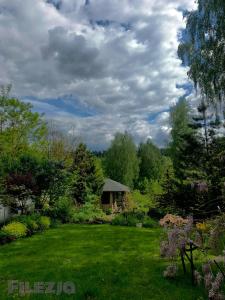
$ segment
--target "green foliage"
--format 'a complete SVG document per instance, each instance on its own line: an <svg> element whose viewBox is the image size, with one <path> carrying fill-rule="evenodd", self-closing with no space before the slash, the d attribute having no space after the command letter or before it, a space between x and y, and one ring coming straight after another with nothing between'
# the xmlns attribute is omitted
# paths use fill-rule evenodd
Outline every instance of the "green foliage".
<svg viewBox="0 0 225 300"><path fill-rule="evenodd" d="M136 223L139 223L139 221L136 217L130 216L126 218L124 215L120 214L116 216L112 221L112 225L127 226L136 226Z"/></svg>
<svg viewBox="0 0 225 300"><path fill-rule="evenodd" d="M32 104L26 103L14 98L8 98L3 95L0 98L0 108L1 106L0 115L0 152L8 155L14 158L26 151L31 151L37 144L39 145L43 143L46 132L46 126L40 115L38 113L32 112Z"/></svg>
<svg viewBox="0 0 225 300"><path fill-rule="evenodd" d="M63 197L59 197L59 199L55 202L53 206L49 206L45 211L45 213L53 219L57 219L61 221L62 223L66 223L70 221L72 217L74 206L74 205L70 197L66 196L61 196Z"/></svg>
<svg viewBox="0 0 225 300"><path fill-rule="evenodd" d="M144 217L143 222L143 227L146 228L156 228L158 225L158 223L153 219L149 217Z"/></svg>
<svg viewBox="0 0 225 300"><path fill-rule="evenodd" d="M199 144L194 132L189 125L191 124L190 109L186 101L183 97L177 104L177 105L171 108L170 115L170 120L172 128L171 132L171 136L172 140L169 146L170 155L172 159L175 173L179 178L184 177L183 173L187 169L185 164L189 164L193 161L192 157L187 157L187 155L191 156L191 151L190 153L189 148L194 147L195 150L200 149L201 151L201 147L199 148ZM187 152L184 154L185 150Z"/></svg>
<svg viewBox="0 0 225 300"><path fill-rule="evenodd" d="M113 219L111 223L113 224L111 225L130 226L135 226L140 223L141 223L143 227L150 228L156 227L158 223L140 211L135 211L133 212L126 212L116 215Z"/></svg>
<svg viewBox="0 0 225 300"><path fill-rule="evenodd" d="M147 194L141 194L138 190L134 190L132 194L132 197L137 208L139 210L146 213L148 212L150 207L154 207L154 200Z"/></svg>
<svg viewBox="0 0 225 300"><path fill-rule="evenodd" d="M63 162L63 164L69 169L72 165L73 160L73 156L72 154L77 144L77 139L71 132L67 134L62 130L58 124L53 121L49 121L47 125L47 129L46 146L44 149L44 155L50 160L58 161Z"/></svg>
<svg viewBox="0 0 225 300"><path fill-rule="evenodd" d="M39 216L41 217L37 219L37 222L39 226L40 230L45 230L49 228L51 224L51 221L49 217L45 216Z"/></svg>
<svg viewBox="0 0 225 300"><path fill-rule="evenodd" d="M39 230L39 226L37 222L37 219L40 217L36 215L19 215L21 216L16 216L14 219L14 221L19 222L23 224L27 227L28 233L30 236Z"/></svg>
<svg viewBox="0 0 225 300"><path fill-rule="evenodd" d="M210 190L210 182L208 179L208 173L207 162L209 161L208 150L208 144L206 144L206 140L201 133L192 118L189 107L185 99L181 99L175 107L171 109L171 120L172 130L171 132L172 140L169 147L171 157L173 161L174 172L167 172L162 181L163 194L159 198L159 204L164 208L171 212L177 212L181 214L189 214L191 213L198 217L206 216L213 208L213 203L210 199L209 188Z"/></svg>
<svg viewBox="0 0 225 300"><path fill-rule="evenodd" d="M5 188L5 194L11 197L9 202L10 206L18 206L16 199L21 200L22 210L26 213L26 204L28 199L33 199L35 203L36 208L42 209L46 202L52 206L59 197L69 193L70 188L73 177L64 167L60 162L50 161L42 158L38 158L30 154L23 154L13 161L6 159L1 160L2 171L2 181Z"/></svg>
<svg viewBox="0 0 225 300"><path fill-rule="evenodd" d="M77 223L100 223L104 222L105 216L104 212L101 210L99 206L95 204L90 202L86 202L82 207L76 209L73 214L72 218L72 222Z"/></svg>
<svg viewBox="0 0 225 300"><path fill-rule="evenodd" d="M197 0L197 9L193 11L186 13L186 22L185 39L182 39L178 51L178 55L182 58L183 63L190 66L189 76L193 81L196 88L200 88L203 97L206 97L208 101L215 103L220 103L224 100L225 84L224 72L225 58L224 54L225 26L225 5L223 0Z"/></svg>
<svg viewBox="0 0 225 300"><path fill-rule="evenodd" d="M103 173L101 167L99 163L92 154L86 147L84 144L80 144L74 153L74 158L73 163L72 170L75 175L76 179L73 184L73 189L72 194L75 199L79 204L83 204L88 194L100 195L104 181Z"/></svg>
<svg viewBox="0 0 225 300"><path fill-rule="evenodd" d="M120 133L116 134L112 142L110 147L106 153L105 161L104 162L107 176L112 179L121 183L127 185L132 188L134 184L134 181L138 178L139 170L139 161L137 155L136 147L131 136L125 132L124 134Z"/></svg>
<svg viewBox="0 0 225 300"><path fill-rule="evenodd" d="M23 223L17 222L12 222L2 227L2 232L3 232L13 237L18 238L25 237L27 233L27 228Z"/></svg>
<svg viewBox="0 0 225 300"><path fill-rule="evenodd" d="M138 150L138 155L140 162L140 171L139 175L140 179L138 180L142 180L146 178L148 180L156 180L160 179L162 171L162 156L160 150L153 144L151 140L149 140L145 143L141 143Z"/></svg>

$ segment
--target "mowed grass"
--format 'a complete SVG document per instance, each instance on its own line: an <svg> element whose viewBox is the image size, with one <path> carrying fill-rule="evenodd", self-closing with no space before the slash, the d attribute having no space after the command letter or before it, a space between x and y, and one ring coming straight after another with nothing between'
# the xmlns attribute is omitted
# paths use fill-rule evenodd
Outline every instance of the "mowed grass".
<svg viewBox="0 0 225 300"><path fill-rule="evenodd" d="M163 278L162 274L167 263L159 257L159 245L161 229L150 229L112 226L108 225L63 225L41 234L37 234L30 238L23 239L0 247L0 299L68 299L129 300L159 300L175 300L206 299L203 289L192 287L190 277L184 277L180 269L180 276L175 280L170 280ZM31 284L35 282L63 282L67 281L74 282L76 286L76 293L72 295L33 295L26 296L8 295L7 288L7 280L29 281Z"/></svg>

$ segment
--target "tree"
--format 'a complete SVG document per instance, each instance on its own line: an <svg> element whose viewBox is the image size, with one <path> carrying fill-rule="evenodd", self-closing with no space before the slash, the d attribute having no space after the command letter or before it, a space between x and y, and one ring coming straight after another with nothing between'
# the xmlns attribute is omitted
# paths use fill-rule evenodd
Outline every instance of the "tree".
<svg viewBox="0 0 225 300"><path fill-rule="evenodd" d="M45 136L46 132L46 126L40 115L36 112L32 112L32 104L26 103L14 98L7 98L4 94L0 96L0 152L15 157L28 150L35 148L36 145L40 146L44 141Z"/></svg>
<svg viewBox="0 0 225 300"><path fill-rule="evenodd" d="M170 123L172 128L171 131L171 141L169 147L169 152L171 157L173 161L174 168L176 173L179 173L179 171L183 166L181 165L182 161L181 160L182 152L185 147L185 136L192 136L193 132L193 130L189 127L191 121L190 114L190 109L187 102L185 98L181 98L177 104L175 106L171 108L170 113Z"/></svg>
<svg viewBox="0 0 225 300"><path fill-rule="evenodd" d="M33 200L37 209L42 209L45 203L51 206L58 200L58 198L67 194L72 176L65 170L63 165L59 162L50 161L45 159L41 159L31 155L23 154L19 158L12 160L6 160L2 161L1 166L2 167L1 174L5 188L5 194L7 202L10 206L16 207L20 206L24 213L28 200Z"/></svg>
<svg viewBox="0 0 225 300"><path fill-rule="evenodd" d="M72 171L75 175L76 179L73 185L73 189L72 194L75 200L79 204L84 204L88 198L89 195L100 195L104 181L103 173L99 162L87 148L84 144L80 144L75 151L73 155L73 160Z"/></svg>
<svg viewBox="0 0 225 300"><path fill-rule="evenodd" d="M225 209L225 170L224 166L225 162L225 137L218 137L214 136L214 137L210 143L209 148L209 158L207 161L208 176L208 180L211 184L210 187L210 191L212 202L213 202L214 210L217 211L218 207L219 206L222 211Z"/></svg>
<svg viewBox="0 0 225 300"><path fill-rule="evenodd" d="M200 88L202 96L212 103L218 103L225 99L225 77L224 75L225 59L224 49L225 45L225 4L224 0L197 0L197 10L185 13L186 23L186 27L183 40L180 44L178 50L178 54L185 64L191 67L188 73L189 77L193 80L196 88Z"/></svg>
<svg viewBox="0 0 225 300"><path fill-rule="evenodd" d="M117 133L114 138L112 142L110 147L106 153L105 161L104 162L107 176L114 180L121 182L123 184L127 185L132 188L134 184L134 181L138 178L139 170L139 160L138 160L136 147L131 136L126 132L124 133Z"/></svg>
<svg viewBox="0 0 225 300"><path fill-rule="evenodd" d="M170 178L170 176L164 180L163 187L165 192L160 200L160 205L179 210L179 212L192 213L199 217L205 213L209 213L212 209L212 204L210 201L210 181L208 177L209 172L207 167L208 155L208 145L209 141L200 129L205 127L206 112L204 108L203 116L198 116L194 115L194 121L193 119L188 106L185 100L181 100L171 111L171 122L172 128L171 132L172 140L170 144L170 152L174 165L175 177Z"/></svg>
<svg viewBox="0 0 225 300"><path fill-rule="evenodd" d="M145 177L148 180L159 180L161 176L162 170L162 156L160 150L153 144L151 140L149 140L145 143L141 143L138 150L138 155L140 162L140 168L139 177L142 181Z"/></svg>
<svg viewBox="0 0 225 300"><path fill-rule="evenodd" d="M47 135L46 152L45 150L47 157L51 160L56 160L60 161L64 163L69 167L72 165L73 159L73 153L75 149L78 144L78 138L73 134L67 134L60 129L57 125L57 124L52 121L50 121L47 125Z"/></svg>

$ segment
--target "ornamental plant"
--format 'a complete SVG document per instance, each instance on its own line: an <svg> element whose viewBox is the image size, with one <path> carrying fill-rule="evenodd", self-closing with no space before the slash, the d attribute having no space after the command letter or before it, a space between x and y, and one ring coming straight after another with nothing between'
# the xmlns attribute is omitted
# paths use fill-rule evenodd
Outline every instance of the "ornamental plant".
<svg viewBox="0 0 225 300"><path fill-rule="evenodd" d="M211 221L194 224L192 216L185 219L178 216L170 215L165 216L160 222L161 226L163 226L165 230L165 238L161 243L160 252L162 257L169 259L171 263L163 273L164 277L171 278L176 278L178 267L178 259L180 258L184 272L186 274L186 262L190 262L192 281L193 285L197 285L204 284L205 288L207 291L209 300L220 300L225 299L225 295L223 294L225 279L225 249L224 237L225 229L225 214L222 214ZM202 266L202 270L197 270L194 261L194 257L193 255L194 251L202 251L206 256L206 261ZM207 257L208 251L211 251L211 255L223 250L222 255L216 257L210 260Z"/></svg>
<svg viewBox="0 0 225 300"><path fill-rule="evenodd" d="M45 216L41 216L37 221L40 229L43 230L45 230L49 228L51 224L51 221L49 217Z"/></svg>
<svg viewBox="0 0 225 300"><path fill-rule="evenodd" d="M27 233L27 227L23 224L19 222L12 222L8 224L4 226L3 225L2 232L3 232L15 238L18 238L25 237Z"/></svg>

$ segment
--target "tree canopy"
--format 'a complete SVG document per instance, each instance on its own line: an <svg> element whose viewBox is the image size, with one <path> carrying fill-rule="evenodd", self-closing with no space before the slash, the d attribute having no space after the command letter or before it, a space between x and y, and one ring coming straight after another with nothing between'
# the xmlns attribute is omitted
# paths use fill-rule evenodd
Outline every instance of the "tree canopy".
<svg viewBox="0 0 225 300"><path fill-rule="evenodd" d="M39 113L32 111L32 105L28 103L25 103L15 98L9 98L4 96L6 95L0 95L0 151L3 153L7 153L13 156L20 154L27 150L36 144L41 144L44 140L46 132L46 125Z"/></svg>
<svg viewBox="0 0 225 300"><path fill-rule="evenodd" d="M92 194L93 195L100 195L103 184L103 173L100 165L96 158L93 155L87 148L84 144L80 144L76 149L73 155L73 159L72 172L74 173L75 177L72 194L77 203L82 204L87 200L88 195Z"/></svg>
<svg viewBox="0 0 225 300"><path fill-rule="evenodd" d="M185 13L186 23L186 28L184 32L184 37L179 46L178 50L178 54L183 61L184 64L190 66L188 74L193 81L196 88L200 88L202 95L209 101L213 103L220 102L225 99L225 75L224 71L225 67L225 8L225 4L224 0L197 0L197 10Z"/></svg>
<svg viewBox="0 0 225 300"><path fill-rule="evenodd" d="M140 173L139 175L142 179L146 178L149 180L156 180L160 178L162 169L162 156L160 150L153 144L151 140L149 140L145 143L141 143L138 150L138 156L140 160Z"/></svg>
<svg viewBox="0 0 225 300"><path fill-rule="evenodd" d="M139 161L137 155L137 150L132 138L130 134L126 133L117 133L114 138L112 142L110 147L106 153L105 161L106 175L112 179L120 182L131 187L133 187L135 179L137 179L139 172Z"/></svg>

